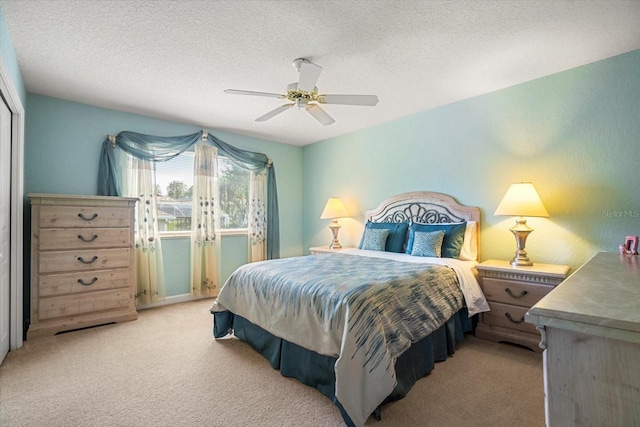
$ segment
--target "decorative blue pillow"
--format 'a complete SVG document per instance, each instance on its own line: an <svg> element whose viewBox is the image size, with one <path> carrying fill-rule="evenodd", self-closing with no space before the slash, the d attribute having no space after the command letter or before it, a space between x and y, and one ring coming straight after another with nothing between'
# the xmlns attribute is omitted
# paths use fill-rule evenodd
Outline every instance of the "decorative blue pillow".
<svg viewBox="0 0 640 427"><path fill-rule="evenodd" d="M389 233L384 250L390 252L403 253L409 224L408 222L397 223L387 222L374 222L368 221L365 226L365 231L370 228L375 229L388 229ZM364 233L359 248L363 250L362 245L364 238Z"/></svg>
<svg viewBox="0 0 640 427"><path fill-rule="evenodd" d="M378 251L384 251L386 242L389 234L389 229L382 229L366 228L364 234L362 243L360 249Z"/></svg>
<svg viewBox="0 0 640 427"><path fill-rule="evenodd" d="M460 223L432 224L424 224L414 223L411 225L409 238L407 246L406 253L411 254L414 238L415 231L425 232L429 232L441 230L445 232L441 256L448 258L458 258L464 242L464 236L466 228L466 222Z"/></svg>
<svg viewBox="0 0 640 427"><path fill-rule="evenodd" d="M423 232L418 231L414 233L414 239L411 254L412 256L431 257L441 257L442 246L445 234L445 230L437 230L439 231Z"/></svg>

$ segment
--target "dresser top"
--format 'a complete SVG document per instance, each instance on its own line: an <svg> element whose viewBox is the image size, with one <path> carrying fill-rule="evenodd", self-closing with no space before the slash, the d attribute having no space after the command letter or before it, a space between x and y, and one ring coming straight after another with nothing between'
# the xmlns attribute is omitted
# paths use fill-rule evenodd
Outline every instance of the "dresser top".
<svg viewBox="0 0 640 427"><path fill-rule="evenodd" d="M57 205L72 204L86 204L107 205L113 203L134 203L140 199L133 197L104 196L88 195L54 194L31 193L27 195L32 204L53 204Z"/></svg>
<svg viewBox="0 0 640 427"><path fill-rule="evenodd" d="M597 254L560 285L542 299L529 310L527 321L542 326L555 326L561 328L593 333L606 336L624 335L629 339L629 332L633 336L632 341L640 341L640 260L638 256L602 252Z"/></svg>

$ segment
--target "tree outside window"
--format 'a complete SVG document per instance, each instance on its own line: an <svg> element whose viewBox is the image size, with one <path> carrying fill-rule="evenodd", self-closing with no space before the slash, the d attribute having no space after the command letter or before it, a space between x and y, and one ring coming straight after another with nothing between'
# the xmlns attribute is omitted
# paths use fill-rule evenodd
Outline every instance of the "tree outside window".
<svg viewBox="0 0 640 427"><path fill-rule="evenodd" d="M156 164L156 192L158 203L158 222L160 232L176 232L189 231L191 227L191 219L193 184L193 153L188 152L166 162L160 162ZM236 166L226 158L218 157L218 164L220 211L220 229L247 229L249 186L250 174L248 170Z"/></svg>

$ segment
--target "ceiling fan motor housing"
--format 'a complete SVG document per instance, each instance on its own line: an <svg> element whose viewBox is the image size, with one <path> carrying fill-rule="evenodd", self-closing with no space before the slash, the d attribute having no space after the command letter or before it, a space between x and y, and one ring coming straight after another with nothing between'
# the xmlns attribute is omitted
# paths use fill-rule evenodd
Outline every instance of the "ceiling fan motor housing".
<svg viewBox="0 0 640 427"><path fill-rule="evenodd" d="M318 88L314 86L313 91L309 92L301 90L297 88L297 83L294 82L288 85L287 88L286 98L291 101L296 103L299 108L305 108L309 101L318 101ZM304 107L300 105L304 102Z"/></svg>

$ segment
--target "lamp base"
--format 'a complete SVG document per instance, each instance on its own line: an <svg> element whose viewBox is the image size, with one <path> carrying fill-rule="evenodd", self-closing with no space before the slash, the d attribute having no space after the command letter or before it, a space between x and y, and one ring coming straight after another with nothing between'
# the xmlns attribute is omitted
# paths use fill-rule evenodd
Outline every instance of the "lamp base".
<svg viewBox="0 0 640 427"><path fill-rule="evenodd" d="M528 266L532 266L533 264L528 257L525 249L525 245L528 235L534 230L526 224L526 219L521 217L516 219L516 226L512 227L510 230L513 234L516 240L517 246L517 250L514 257L510 262L511 265L515 267Z"/></svg>
<svg viewBox="0 0 640 427"><path fill-rule="evenodd" d="M515 267L528 266L532 266L533 264L528 257L526 251L522 250L523 251L517 250L515 256L510 262L511 265Z"/></svg>
<svg viewBox="0 0 640 427"><path fill-rule="evenodd" d="M342 249L342 247L338 239L338 232L341 226L340 225L336 220L332 220L332 221L329 226L333 234L333 238L331 243L329 246L330 249Z"/></svg>

